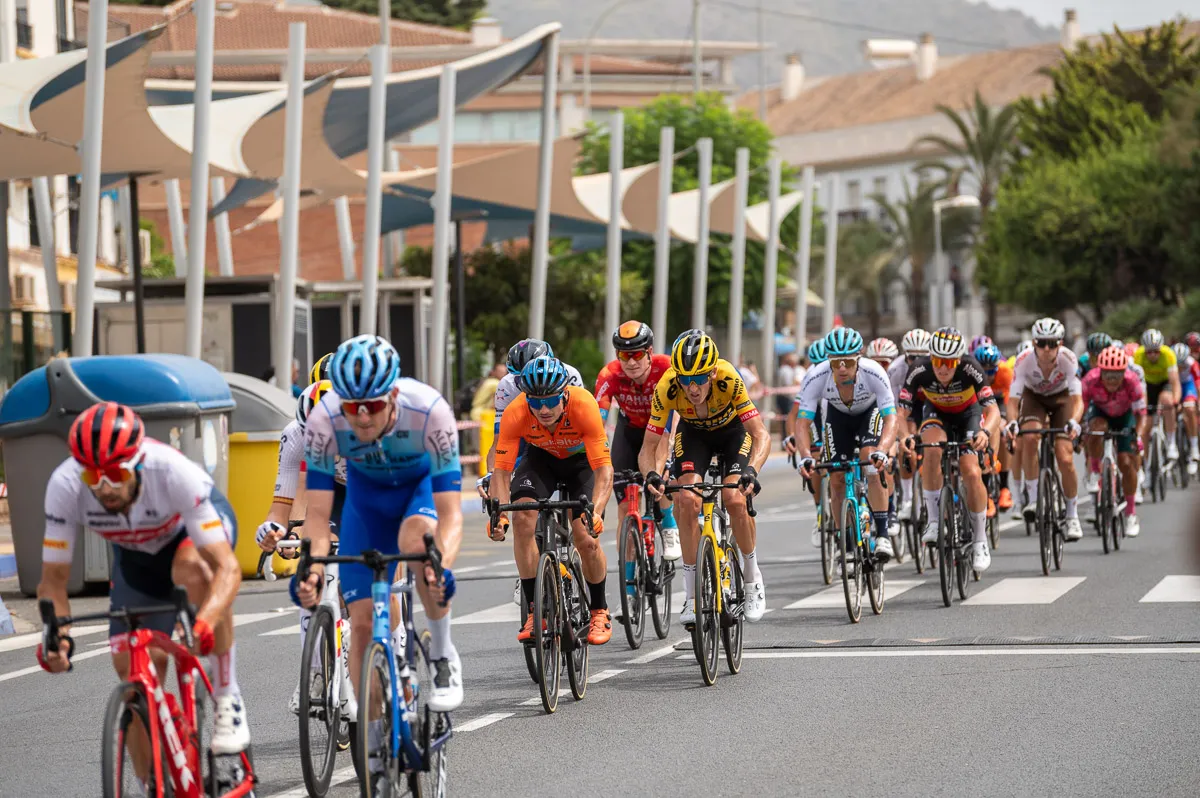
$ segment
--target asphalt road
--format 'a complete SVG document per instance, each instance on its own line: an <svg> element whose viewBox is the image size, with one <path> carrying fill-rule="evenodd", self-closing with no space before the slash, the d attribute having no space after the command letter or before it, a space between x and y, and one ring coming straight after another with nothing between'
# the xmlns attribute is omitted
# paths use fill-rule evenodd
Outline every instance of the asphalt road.
<svg viewBox="0 0 1200 798"><path fill-rule="evenodd" d="M849 624L840 592L824 593L817 553L809 544L812 510L796 479L776 460L759 501L760 560L766 579L768 614L748 631L743 671L705 688L677 618L666 641L649 636L641 651L630 651L618 626L609 645L591 650L592 683L582 703L564 696L555 715L545 716L515 640L511 549L485 540L481 516L468 515L467 543L459 560L454 639L464 659L466 695L450 750L451 792L458 795L914 795L1195 796L1200 790L1200 765L1192 751L1200 700L1200 569L1191 552L1199 491L1169 493L1166 504L1141 506L1143 535L1107 556L1085 523L1085 539L1067 547L1063 571L1042 577L1035 542L1018 522L1007 522L991 566L967 603L943 608L935 572L918 576L909 561L890 568L884 614ZM35 668L31 638L0 639L0 796L89 796L99 794L100 725L106 699L114 684L102 632L78 636L80 657L73 673L52 678ZM295 718L285 709L298 675L297 619L282 586L251 581L237 601L238 674L248 706L262 798L303 795ZM331 796L357 796L348 753L340 758ZM16 596L15 580L5 580L0 590L18 618L34 620L33 604ZM75 601L76 609L103 605L95 598ZM606 550L615 563L611 532ZM620 604L610 583L609 602Z"/></svg>

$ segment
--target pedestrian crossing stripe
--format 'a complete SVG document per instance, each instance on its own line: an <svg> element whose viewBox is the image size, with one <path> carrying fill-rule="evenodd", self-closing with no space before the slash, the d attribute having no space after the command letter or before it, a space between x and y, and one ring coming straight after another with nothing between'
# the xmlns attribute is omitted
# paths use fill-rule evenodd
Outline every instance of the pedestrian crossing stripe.
<svg viewBox="0 0 1200 798"><path fill-rule="evenodd" d="M1140 599L1140 603L1169 603L1200 602L1200 575L1167 575L1156 586Z"/></svg>
<svg viewBox="0 0 1200 798"><path fill-rule="evenodd" d="M999 605L1032 605L1052 603L1072 589L1085 581L1085 577L1031 577L1029 578L1005 578L965 600L963 604L976 606Z"/></svg>
<svg viewBox="0 0 1200 798"><path fill-rule="evenodd" d="M844 588L839 584L785 606L783 610L808 609L819 609L840 608L845 606ZM884 595L886 599L893 598L925 583L926 580L893 580L889 579L885 583Z"/></svg>

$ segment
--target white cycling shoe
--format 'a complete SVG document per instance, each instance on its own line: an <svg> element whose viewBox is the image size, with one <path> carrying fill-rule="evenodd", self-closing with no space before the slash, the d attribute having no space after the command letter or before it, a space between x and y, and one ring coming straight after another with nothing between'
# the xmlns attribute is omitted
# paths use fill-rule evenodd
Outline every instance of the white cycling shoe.
<svg viewBox="0 0 1200 798"><path fill-rule="evenodd" d="M896 512L897 517L902 519L907 518L911 515L912 509L912 500L907 497L897 509Z"/></svg>
<svg viewBox="0 0 1200 798"><path fill-rule="evenodd" d="M920 541L924 544L936 544L938 540L938 534L939 528L937 522L931 521L926 524L925 530Z"/></svg>
<svg viewBox="0 0 1200 798"><path fill-rule="evenodd" d="M299 715L300 687L298 683L288 704L289 711L294 715Z"/></svg>
<svg viewBox="0 0 1200 798"><path fill-rule="evenodd" d="M821 548L822 542L822 530L819 523L814 523L811 535L811 542L814 548Z"/></svg>
<svg viewBox="0 0 1200 798"><path fill-rule="evenodd" d="M681 559L682 555L682 550L680 542L680 534L678 528L663 528L662 532L663 538L663 558L668 561L673 561Z"/></svg>
<svg viewBox="0 0 1200 798"><path fill-rule="evenodd" d="M1036 501L1029 501L1022 509L1022 517L1027 522L1032 522L1036 520L1037 512L1037 508Z"/></svg>
<svg viewBox="0 0 1200 798"><path fill-rule="evenodd" d="M875 536L874 550L876 558L881 562L885 563L894 558L895 554L890 538L886 536Z"/></svg>
<svg viewBox="0 0 1200 798"><path fill-rule="evenodd" d="M764 616L766 607L764 583L760 580L755 582L750 582L745 585L746 598L745 603L745 610L746 620L752 623L758 622Z"/></svg>
<svg viewBox="0 0 1200 798"><path fill-rule="evenodd" d="M430 661L434 672L433 688L428 707L435 712L448 712L458 708L462 704L464 696L462 677L462 663L457 651L452 651L449 657Z"/></svg>
<svg viewBox="0 0 1200 798"><path fill-rule="evenodd" d="M1098 473L1093 473L1089 472L1086 479L1086 488L1088 493L1095 494L1099 492L1100 486L1100 478Z"/></svg>
<svg viewBox="0 0 1200 798"><path fill-rule="evenodd" d="M1140 523L1137 516L1127 516L1125 523L1125 537L1137 537L1140 533Z"/></svg>
<svg viewBox="0 0 1200 798"><path fill-rule="evenodd" d="M1179 459L1179 451L1177 446L1173 439L1168 441L1166 455L1168 461L1175 461Z"/></svg>
<svg viewBox="0 0 1200 798"><path fill-rule="evenodd" d="M1083 533L1081 523L1077 517L1075 518L1067 518L1065 521L1065 526L1064 539L1068 542L1078 541L1083 537Z"/></svg>
<svg viewBox="0 0 1200 798"><path fill-rule="evenodd" d="M973 543L972 563L972 567L974 571L981 573L985 571L990 567L991 561L990 551L988 542L986 540Z"/></svg>
<svg viewBox="0 0 1200 798"><path fill-rule="evenodd" d="M694 599L685 599L682 604L679 619L680 623L685 624L692 624L696 622L696 617L694 603Z"/></svg>
<svg viewBox="0 0 1200 798"><path fill-rule="evenodd" d="M240 753L250 746L250 735L245 713L244 703L240 695L224 695L215 697L215 708L214 731L210 746L213 753L217 755L228 755Z"/></svg>

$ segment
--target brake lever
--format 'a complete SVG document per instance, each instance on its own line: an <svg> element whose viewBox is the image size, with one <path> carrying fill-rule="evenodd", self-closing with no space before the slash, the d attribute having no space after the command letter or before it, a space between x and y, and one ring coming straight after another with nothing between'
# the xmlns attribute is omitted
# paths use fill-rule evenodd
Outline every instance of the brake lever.
<svg viewBox="0 0 1200 798"><path fill-rule="evenodd" d="M177 621L182 626L184 642L187 649L192 650L195 644L193 630L195 610L189 603L186 589L181 586L176 586L173 591L173 600L175 605Z"/></svg>
<svg viewBox="0 0 1200 798"><path fill-rule="evenodd" d="M43 598L38 601L39 613L43 623L43 650L47 655L53 651L57 651L60 638L56 612L52 600Z"/></svg>

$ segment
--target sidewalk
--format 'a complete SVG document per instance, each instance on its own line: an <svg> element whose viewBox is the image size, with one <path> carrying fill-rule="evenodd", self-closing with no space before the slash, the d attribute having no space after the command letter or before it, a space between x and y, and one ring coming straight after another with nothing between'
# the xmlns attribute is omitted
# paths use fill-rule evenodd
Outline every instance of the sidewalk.
<svg viewBox="0 0 1200 798"><path fill-rule="evenodd" d="M11 577L16 575L16 563L12 541L11 528L7 522L0 523L0 578L4 578Z"/></svg>

